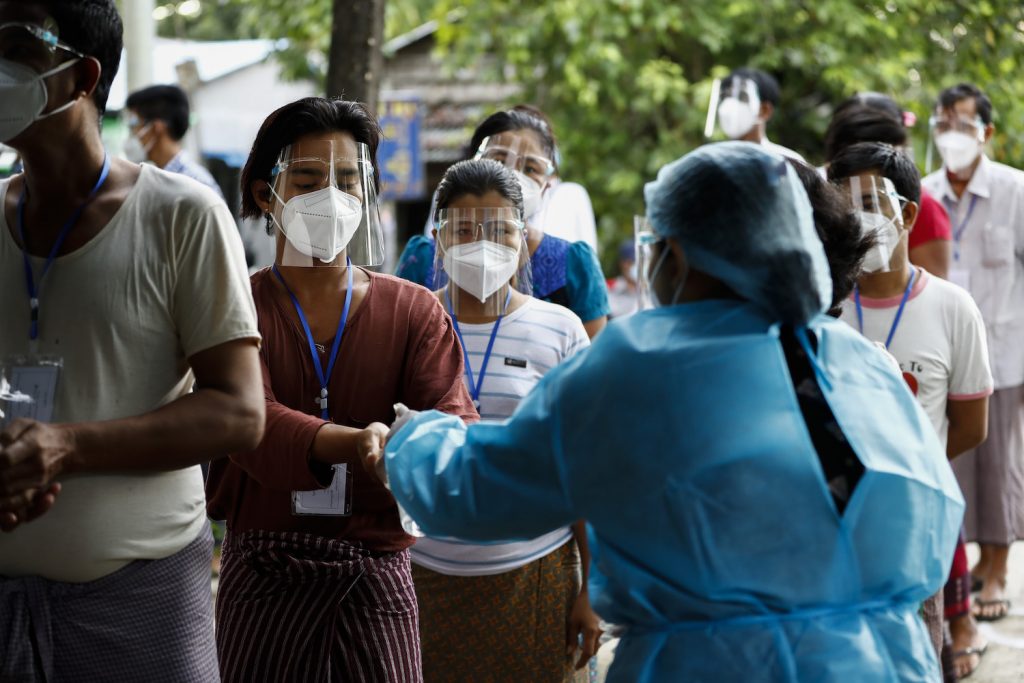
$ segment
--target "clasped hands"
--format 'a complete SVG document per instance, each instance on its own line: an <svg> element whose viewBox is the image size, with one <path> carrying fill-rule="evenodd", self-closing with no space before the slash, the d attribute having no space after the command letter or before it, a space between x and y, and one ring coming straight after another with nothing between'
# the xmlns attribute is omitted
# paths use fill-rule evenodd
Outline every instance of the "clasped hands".
<svg viewBox="0 0 1024 683"><path fill-rule="evenodd" d="M382 423L377 422L369 424L360 434L357 444L357 448L360 459L366 471L377 477L387 487L388 479L383 457L386 445L392 436L419 413L409 409L400 403L395 405L396 419L390 428Z"/></svg>
<svg viewBox="0 0 1024 683"><path fill-rule="evenodd" d="M75 451L74 433L69 427L43 423L23 418L14 420L0 433L0 531L10 532L20 525L36 518L48 511L54 504L61 487L54 479L64 470L66 458Z"/></svg>

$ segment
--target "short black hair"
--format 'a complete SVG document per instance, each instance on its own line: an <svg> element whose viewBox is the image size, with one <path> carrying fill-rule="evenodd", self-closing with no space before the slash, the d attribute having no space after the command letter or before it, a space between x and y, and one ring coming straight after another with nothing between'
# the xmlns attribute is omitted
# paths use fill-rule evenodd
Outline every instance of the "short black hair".
<svg viewBox="0 0 1024 683"><path fill-rule="evenodd" d="M864 142L854 144L840 152L831 162L828 168L828 180L834 181L849 178L865 172L876 171L892 182L898 194L907 199L919 204L921 193L921 180L919 171L914 163L905 152L888 144L873 142Z"/></svg>
<svg viewBox="0 0 1024 683"><path fill-rule="evenodd" d="M534 109L528 105L519 105L511 109L497 112L487 117L474 131L470 144L466 151L466 158L473 158L480 146L486 138L506 132L522 130L533 130L539 135L544 152L550 160L554 160L557 144L551 125L543 114L530 111Z"/></svg>
<svg viewBox="0 0 1024 683"><path fill-rule="evenodd" d="M281 107L269 115L260 128L241 174L241 192L242 196L241 215L246 218L256 218L263 214L253 194L252 184L257 180L271 181L271 174L283 149L303 136L313 133L342 131L350 133L356 141L367 145L373 166L373 178L375 186L379 186L379 172L377 162L377 152L381 136L381 131L377 120L362 103L321 97L307 97Z"/></svg>
<svg viewBox="0 0 1024 683"><path fill-rule="evenodd" d="M56 21L60 40L85 55L96 59L101 67L101 75L92 97L100 115L105 112L111 85L118 71L123 45L123 25L114 0L39 0L39 4L47 9L50 17Z"/></svg>
<svg viewBox="0 0 1024 683"><path fill-rule="evenodd" d="M993 111L991 101L977 86L965 82L945 89L939 95L937 105L941 110L952 109L957 102L973 98L979 116L985 125L992 124Z"/></svg>
<svg viewBox="0 0 1024 683"><path fill-rule="evenodd" d="M449 167L437 188L435 215L431 218L437 222L440 211L448 207L452 201L464 195L482 196L491 191L495 191L513 204L515 208L523 212L523 200L521 188L515 175L501 163L488 159L461 161Z"/></svg>
<svg viewBox="0 0 1024 683"><path fill-rule="evenodd" d="M817 170L802 162L788 159L805 189L813 210L813 219L816 231L823 245L832 278L833 288L830 314L838 317L838 308L853 290L859 275L864 257L875 244L875 237L872 233L864 234L857 216L846 196L822 178Z"/></svg>
<svg viewBox="0 0 1024 683"><path fill-rule="evenodd" d="M853 96L842 102L834 111L825 135L825 159L830 162L842 149L859 142L883 142L898 147L906 145L908 137L903 117L903 110L894 100L882 94L874 92L865 92Z"/></svg>
<svg viewBox="0 0 1024 683"><path fill-rule="evenodd" d="M157 120L164 121L173 140L182 140L189 127L190 108L186 92L176 85L156 85L142 89L130 94L126 101L126 108L135 111L146 123Z"/></svg>
<svg viewBox="0 0 1024 683"><path fill-rule="evenodd" d="M763 70L747 67L743 67L733 71L724 79L721 86L723 91L732 84L733 78L742 78L752 80L757 86L759 99L763 102L770 102L774 107L778 107L780 100L780 87L778 81L771 75Z"/></svg>

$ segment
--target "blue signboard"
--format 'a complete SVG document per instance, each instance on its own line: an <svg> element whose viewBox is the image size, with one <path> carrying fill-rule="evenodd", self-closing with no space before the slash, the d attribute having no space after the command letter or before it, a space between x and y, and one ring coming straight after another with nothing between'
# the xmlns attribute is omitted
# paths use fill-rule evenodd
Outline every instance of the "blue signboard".
<svg viewBox="0 0 1024 683"><path fill-rule="evenodd" d="M378 150L378 161L382 183L381 198L387 200L412 200L426 198L426 186L420 133L422 126L422 111L418 100L393 100L381 102L380 124L383 131L383 137Z"/></svg>

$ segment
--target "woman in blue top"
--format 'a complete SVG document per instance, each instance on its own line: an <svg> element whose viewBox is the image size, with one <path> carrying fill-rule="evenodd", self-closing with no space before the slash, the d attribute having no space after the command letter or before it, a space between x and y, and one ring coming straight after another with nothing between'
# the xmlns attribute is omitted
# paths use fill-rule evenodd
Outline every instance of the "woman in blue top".
<svg viewBox="0 0 1024 683"><path fill-rule="evenodd" d="M941 679L938 663L917 607L943 584L963 513L963 500L934 430L897 371L881 351L840 322L823 315L832 296L828 265L812 222L812 210L794 171L781 157L750 143L734 142L705 146L664 168L645 193L654 232L652 291L663 306L612 323L587 350L548 373L505 423L471 425L433 411L404 417L386 446L385 463L392 493L425 532L475 540L528 538L581 518L587 519L593 561L589 592L598 615L624 629L608 681L934 682Z"/></svg>
<svg viewBox="0 0 1024 683"><path fill-rule="evenodd" d="M609 308L605 280L594 250L585 242L571 242L546 234L530 221L540 210L542 194L547 187L554 170L555 139L550 127L542 118L521 109L513 109L492 114L475 131L469 146L470 154L478 158L489 158L499 161L517 173L524 197L528 247L531 257L534 297L568 307L582 320L589 336L593 337L606 325ZM435 290L446 285L446 278L434 268L436 246L433 238L415 235L407 244L400 258L396 275Z"/></svg>

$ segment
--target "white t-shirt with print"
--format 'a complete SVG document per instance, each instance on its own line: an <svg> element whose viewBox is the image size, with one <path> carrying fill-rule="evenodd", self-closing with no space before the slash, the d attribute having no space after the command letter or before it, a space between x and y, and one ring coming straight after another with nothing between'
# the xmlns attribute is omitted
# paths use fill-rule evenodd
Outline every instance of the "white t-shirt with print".
<svg viewBox="0 0 1024 683"><path fill-rule="evenodd" d="M55 260L40 286L39 353L63 358L63 366L54 402L54 422L87 422L119 419L147 413L189 393L195 380L186 359L197 353L232 340L260 337L241 242L233 219L222 199L194 180L144 165L136 185L108 224L84 246ZM0 538L0 576L40 576L56 581L83 582L103 577L138 559L160 559L176 553L195 539L205 524L205 496L200 466L167 472L88 473L58 477L63 487L52 510ZM23 257L0 211L0 360L29 351L29 305L24 276ZM0 207L10 183L0 182ZM37 281L44 259L33 258Z"/></svg>
<svg viewBox="0 0 1024 683"><path fill-rule="evenodd" d="M548 371L589 345L589 338L579 318L562 306L531 298L501 321L479 396L479 412L483 421L501 421L509 417L519 404ZM420 538L411 549L412 562L437 572L455 576L477 576L499 574L518 568L549 554L570 540L573 532L567 526L530 541L493 544L475 544L454 539ZM465 344L474 380L478 381L481 366L494 324L460 324L459 328Z"/></svg>
<svg viewBox="0 0 1024 683"><path fill-rule="evenodd" d="M989 396L994 389L989 363L985 326L978 308L969 294L960 287L917 268L915 281L888 350L895 357L906 380L935 427L943 444L947 441L948 421L946 413L948 400L972 400ZM862 296L863 334L871 340L884 344L890 333L903 294L889 299L874 299ZM858 330L859 324L855 302L852 296L843 303L841 319Z"/></svg>

